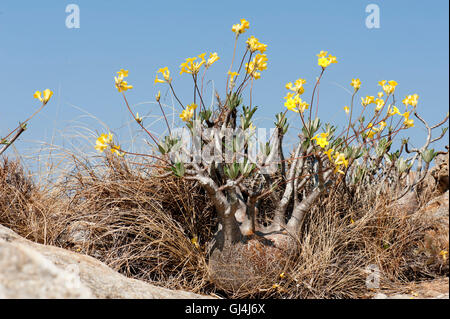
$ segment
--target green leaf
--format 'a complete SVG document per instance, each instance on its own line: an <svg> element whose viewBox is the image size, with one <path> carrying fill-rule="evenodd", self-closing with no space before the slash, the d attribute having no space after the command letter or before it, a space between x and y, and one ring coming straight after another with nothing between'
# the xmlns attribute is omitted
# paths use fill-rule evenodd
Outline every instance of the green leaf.
<svg viewBox="0 0 450 319"><path fill-rule="evenodd" d="M433 151L435 150L433 149L426 149L425 151L421 153L421 155L423 159L426 163L430 163L433 160L437 153Z"/></svg>
<svg viewBox="0 0 450 319"><path fill-rule="evenodd" d="M179 177L183 177L185 173L185 168L183 163L181 162L176 162L171 168L175 176Z"/></svg>
<svg viewBox="0 0 450 319"><path fill-rule="evenodd" d="M409 164L407 160L406 160L402 157L396 161L396 166L399 172L402 173L407 171L412 165L413 164Z"/></svg>

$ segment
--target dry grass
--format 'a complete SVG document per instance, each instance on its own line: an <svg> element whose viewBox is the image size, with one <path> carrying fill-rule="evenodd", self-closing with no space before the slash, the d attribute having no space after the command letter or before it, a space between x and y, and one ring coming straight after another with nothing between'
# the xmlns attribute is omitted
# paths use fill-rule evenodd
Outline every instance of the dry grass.
<svg viewBox="0 0 450 319"><path fill-rule="evenodd" d="M46 196L34 183L28 172L25 172L20 162L16 160L12 161L4 157L0 163L0 223L5 226L11 228L25 238L42 243L46 243L47 234L47 216L49 216L49 207L52 206Z"/></svg>
<svg viewBox="0 0 450 319"><path fill-rule="evenodd" d="M206 294L213 293L232 298L364 298L370 291L366 288L367 266L374 264L381 270L380 286L387 289L416 280L448 275L448 259L430 259L429 251L448 248L448 235L416 214L407 215L397 208L388 207L388 197L375 196L375 191L359 191L352 199L342 188L335 188L321 198L320 203L306 218L303 225L303 235L287 253L254 241L225 252L208 267L207 243L212 237L217 222L211 205L201 188L194 183L172 177L164 178L155 177L155 170L130 164L112 157L106 157L104 164L93 166L87 161L75 160L75 168L56 184L36 187L18 163L5 160L0 165L0 223L32 240L58 246L94 256L127 276L147 281L170 288L183 289ZM198 237L199 248L190 242L194 235ZM427 201L425 192L419 203Z"/></svg>

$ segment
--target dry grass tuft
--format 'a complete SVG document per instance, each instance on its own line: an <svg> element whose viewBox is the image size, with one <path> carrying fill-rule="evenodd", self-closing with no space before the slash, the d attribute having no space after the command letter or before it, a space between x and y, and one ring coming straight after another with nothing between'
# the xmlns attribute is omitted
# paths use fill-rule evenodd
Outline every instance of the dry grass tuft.
<svg viewBox="0 0 450 319"><path fill-rule="evenodd" d="M92 167L87 163L78 162L75 168L62 183L57 184L59 201L65 205L61 207L60 218L54 226L58 231L54 238L49 239L53 244L91 255L103 261L113 268L127 276L152 282L171 288L186 289L197 292L207 285L205 270L206 261L203 244L210 239L213 220L211 207L201 189L193 184L173 177L161 178L151 177L145 169L132 169L125 161L109 156L101 167ZM190 240L196 235L200 244L197 248Z"/></svg>
<svg viewBox="0 0 450 319"><path fill-rule="evenodd" d="M371 291L366 287L367 266L376 265L380 270L380 288L389 289L413 281L448 275L448 260L438 253L448 248L448 234L416 213L408 215L398 207L388 206L388 195L377 194L376 190L360 190L350 197L342 187L333 188L307 216L302 226L303 234L290 251L285 252L255 239L212 258L207 255L207 244L212 238L217 223L212 206L201 188L194 183L173 177L155 177L160 171L107 156L100 165L94 166L85 160L75 159L75 168L56 184L37 187L18 163L4 159L0 167L0 223L32 240L58 246L94 256L127 276L151 282L161 286L207 294L212 293L231 298L365 298ZM427 202L429 194L425 191L418 201L422 205ZM198 247L190 241L196 235L198 239Z"/></svg>
<svg viewBox="0 0 450 319"><path fill-rule="evenodd" d="M0 164L0 224L10 228L22 236L26 238L37 242L44 243L47 236L47 221L46 217L49 204L45 197L45 195L35 184L29 173L25 172L19 160L10 161L7 157L2 157Z"/></svg>

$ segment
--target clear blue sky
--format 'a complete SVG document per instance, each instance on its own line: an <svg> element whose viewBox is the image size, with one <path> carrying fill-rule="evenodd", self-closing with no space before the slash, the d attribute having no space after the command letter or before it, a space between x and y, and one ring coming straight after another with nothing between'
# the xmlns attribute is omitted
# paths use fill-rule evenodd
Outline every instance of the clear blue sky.
<svg viewBox="0 0 450 319"><path fill-rule="evenodd" d="M241 37L239 49L243 49L246 37L253 35L268 46L268 68L254 86L253 103L260 106L259 125L267 127L272 126L274 114L284 110L285 83L301 77L307 79L305 97L310 98L315 77L320 73L316 55L320 50L326 50L338 57L338 64L330 65L320 86L320 116L326 121L335 121L342 126L345 119L343 106L349 104L350 94L340 86L350 89L350 79L357 77L362 81L361 95L375 95L379 90L378 81L395 79L399 84L396 91L398 100L409 94L418 93L420 97L418 109L432 124L446 115L449 103L449 33L448 0L426 1L371 1L357 0L335 1L156 1L78 0L66 1L42 0L38 1L2 0L0 4L0 60L1 66L0 89L0 137L4 135L39 105L33 96L34 90L53 89L55 95L42 113L30 123L29 129L15 145L17 150L26 149L28 153L40 150L34 141L53 142L66 145L77 125L101 132L103 128L99 122L83 117L79 108L99 118L124 140L137 130L136 124L125 125L130 121L122 100L113 83L115 72L122 68L129 69L129 81L135 88L127 93L131 104L154 101L154 94L164 86L155 87L153 82L157 68L168 66L174 77L174 84L186 104L191 102L191 85L187 75L178 76L179 65L186 58L205 52L217 52L221 58L213 67L209 74L222 94L225 84L223 78L229 66L234 36L230 27L242 17L250 21L250 29ZM72 2L80 7L81 29L68 29L65 25L66 16L65 9ZM380 29L368 29L365 24L367 5L373 3L380 6ZM135 107L141 115L159 115L159 109L154 104L141 104ZM410 131L414 145L421 143L425 132L418 126ZM298 127L297 118L292 118L292 127ZM439 146L447 144L448 136ZM150 129L162 127L157 124ZM171 103L170 97L164 103Z"/></svg>

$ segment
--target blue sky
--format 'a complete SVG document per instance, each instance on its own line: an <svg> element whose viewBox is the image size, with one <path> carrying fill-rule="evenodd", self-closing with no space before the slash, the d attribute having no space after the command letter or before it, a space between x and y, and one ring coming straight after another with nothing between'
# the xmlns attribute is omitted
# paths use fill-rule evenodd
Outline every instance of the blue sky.
<svg viewBox="0 0 450 319"><path fill-rule="evenodd" d="M135 86L128 94L129 101L141 115L160 116L156 105L143 102L154 101L154 95L160 88L166 104L172 103L163 86L154 87L153 81L158 68L168 66L174 77L174 85L185 103L191 103L192 88L188 75L178 76L179 65L186 58L205 52L217 52L221 58L208 74L221 94L224 89L224 76L231 60L234 36L230 27L244 17L250 22L250 28L239 41L238 54L242 54L246 38L252 34L268 46L268 68L256 82L253 93L253 104L260 106L257 125L270 128L274 114L284 110L285 83L301 77L307 79L305 97L309 100L315 79L320 72L316 55L320 50L327 50L338 58L338 63L328 68L320 87L320 118L342 125L346 119L342 106L350 104L349 85L352 78L359 77L362 82L360 95L375 95L379 90L378 81L395 79L399 84L396 93L400 101L406 94L420 94L418 109L425 119L434 124L446 115L449 103L449 33L448 1L371 1L357 0L335 1L204 1L158 1L76 0L68 1L42 0L38 1L2 0L0 4L0 60L1 66L0 89L0 137L5 135L39 106L33 96L34 90L53 89L55 95L42 113L30 123L28 130L15 145L15 149L32 154L40 149L39 142L67 145L78 128L87 134L91 131L104 132L100 121L85 116L86 112L99 119L116 133L122 142L139 130L131 121L120 95L114 87L113 76L121 67L129 70L129 82ZM67 14L64 9L72 2L80 7L80 29L67 29L65 23ZM380 29L368 29L365 24L367 4L376 3L380 9ZM407 132L415 146L419 146L426 134L420 125ZM160 122L151 125L151 130L159 131L163 127ZM299 127L298 118L291 117L292 128ZM438 144L438 149L448 142L448 133L445 140Z"/></svg>

